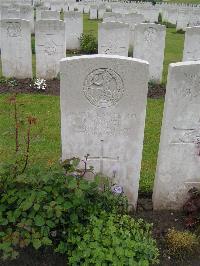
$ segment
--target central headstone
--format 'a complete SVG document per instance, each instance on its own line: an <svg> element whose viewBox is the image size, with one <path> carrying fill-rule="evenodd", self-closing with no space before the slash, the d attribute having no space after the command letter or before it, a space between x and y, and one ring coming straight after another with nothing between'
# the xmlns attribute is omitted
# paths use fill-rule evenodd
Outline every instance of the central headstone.
<svg viewBox="0 0 200 266"><path fill-rule="evenodd" d="M62 146L62 159L71 158L75 156L82 158L89 153L88 164L94 166L94 170L112 178L114 176L114 182L122 186L125 192L134 208L136 207L138 192L140 172L142 154L144 130L147 97L148 81L148 63L144 61L135 59L117 56L99 55L92 56L84 56L61 59L61 124Z"/></svg>

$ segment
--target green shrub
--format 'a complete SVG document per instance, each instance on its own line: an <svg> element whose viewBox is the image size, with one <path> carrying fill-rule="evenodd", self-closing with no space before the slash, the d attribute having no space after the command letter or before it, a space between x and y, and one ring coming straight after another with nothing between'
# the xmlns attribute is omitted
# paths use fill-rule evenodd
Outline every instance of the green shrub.
<svg viewBox="0 0 200 266"><path fill-rule="evenodd" d="M93 216L90 218L90 222L87 227L81 226L78 230L70 232L68 239L68 251L69 265L145 265L150 265L158 262L158 257L159 253L155 242L151 236L151 225L146 223L141 218L137 221L129 216L125 215L120 216L102 212L99 217Z"/></svg>
<svg viewBox="0 0 200 266"><path fill-rule="evenodd" d="M2 251L4 259L9 257L16 258L18 249L31 245L36 249L45 246L51 245L56 249L61 243L66 242L65 234L72 228L80 226L87 226L91 215L97 215L103 210L110 213L127 213L127 199L122 194L118 195L113 194L109 187L105 186L103 191L99 189L98 178L92 182L87 181L82 177L76 174L79 170L77 168L79 160L74 158L64 163L65 171L61 169L45 171L35 168L28 170L22 174L15 175L15 165L1 167L0 176L0 251Z"/></svg>
<svg viewBox="0 0 200 266"><path fill-rule="evenodd" d="M80 38L80 43L81 51L86 54L92 54L97 53L98 46L96 38L93 35L89 34L82 34Z"/></svg>

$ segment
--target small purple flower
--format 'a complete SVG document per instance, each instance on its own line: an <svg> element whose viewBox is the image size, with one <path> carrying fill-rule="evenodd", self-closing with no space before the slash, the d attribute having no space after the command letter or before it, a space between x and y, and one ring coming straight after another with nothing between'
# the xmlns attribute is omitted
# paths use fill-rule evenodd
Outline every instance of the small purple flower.
<svg viewBox="0 0 200 266"><path fill-rule="evenodd" d="M122 194L123 192L123 187L122 187L118 185L115 185L111 187L112 192L115 194Z"/></svg>

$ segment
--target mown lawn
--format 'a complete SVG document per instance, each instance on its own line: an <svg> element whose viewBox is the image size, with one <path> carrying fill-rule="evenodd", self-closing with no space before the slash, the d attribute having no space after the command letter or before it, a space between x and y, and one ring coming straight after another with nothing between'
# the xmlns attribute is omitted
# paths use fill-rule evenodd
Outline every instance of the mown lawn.
<svg viewBox="0 0 200 266"><path fill-rule="evenodd" d="M20 112L23 117L27 118L30 114L37 117L37 123L33 128L30 154L31 154L30 163L48 167L49 164L53 163L57 164L60 158L61 149L60 134L60 122L59 97L55 96L33 95L20 95L18 100L24 104L20 108ZM155 172L159 140L162 117L164 99L148 99L147 113L145 134L143 155L140 190L143 191L151 191L153 183ZM14 124L12 107L7 102L8 94L1 94L0 97L0 149L0 162L12 160L14 148ZM168 65L172 62L176 62L181 60L183 47L184 38L184 34L177 34L174 29L167 29L166 44L164 68L164 76L163 80L166 81ZM97 37L98 21L92 21L88 20L88 16L84 15L84 33L90 33ZM35 55L33 55L33 60L34 70L35 72Z"/></svg>

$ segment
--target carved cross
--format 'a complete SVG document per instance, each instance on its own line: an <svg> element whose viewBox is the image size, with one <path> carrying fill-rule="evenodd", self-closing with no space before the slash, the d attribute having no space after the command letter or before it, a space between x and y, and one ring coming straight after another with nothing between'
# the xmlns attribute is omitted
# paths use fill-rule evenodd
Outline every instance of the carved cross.
<svg viewBox="0 0 200 266"><path fill-rule="evenodd" d="M100 171L103 175L104 169L104 161L110 160L111 161L119 161L119 157L118 156L114 158L115 157L109 157L104 155L104 140L101 140L101 145L100 156L92 157L89 156L88 159L88 161L95 161L93 160L97 161L96 160L100 162Z"/></svg>

